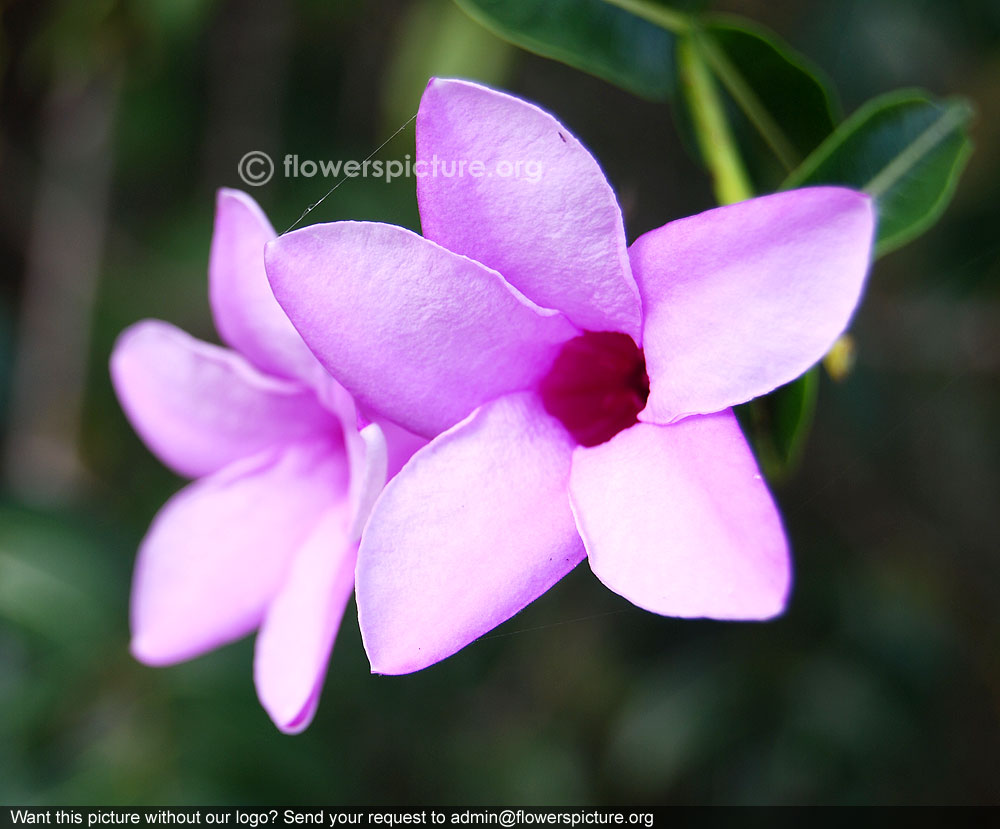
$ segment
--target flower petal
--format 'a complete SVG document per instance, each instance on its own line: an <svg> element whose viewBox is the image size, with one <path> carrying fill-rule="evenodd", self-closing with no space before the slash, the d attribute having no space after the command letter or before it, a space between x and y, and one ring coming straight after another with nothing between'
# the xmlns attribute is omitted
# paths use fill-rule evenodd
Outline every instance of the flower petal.
<svg viewBox="0 0 1000 829"><path fill-rule="evenodd" d="M285 235L267 245L266 269L279 302L322 363L362 405L423 436L432 436L458 422L485 401L531 386L548 370L562 342L580 333L562 315L536 306L508 285L499 274L400 227L375 223L343 222L308 227Z"/></svg>
<svg viewBox="0 0 1000 829"><path fill-rule="evenodd" d="M665 424L691 413L711 413L754 398L796 378L821 358L845 329L859 299L870 262L875 216L870 198L860 193L842 188L822 187L780 193L709 211L665 225L640 237L629 251L644 305L644 348L651 395L640 420Z"/></svg>
<svg viewBox="0 0 1000 829"><path fill-rule="evenodd" d="M360 539L361 530L379 493L387 480L388 453L385 434L379 424L371 423L359 411L351 395L330 377L330 382L319 386L318 395L323 405L337 416L343 425L344 444L349 472L348 502L350 506L349 533L353 541Z"/></svg>
<svg viewBox="0 0 1000 829"><path fill-rule="evenodd" d="M349 500L351 507L351 516L348 533L352 541L358 541L375 501L386 483L388 466L388 454L386 434L378 423L369 423L358 431L358 440L349 444L349 457L356 454L361 457L351 457L351 468L352 472L349 490Z"/></svg>
<svg viewBox="0 0 1000 829"><path fill-rule="evenodd" d="M315 712L334 641L347 604L353 592L357 544L348 538L349 515L343 504L327 511L296 555L286 582L269 606L255 643L254 677L259 699L278 728L286 733L298 733L307 727Z"/></svg>
<svg viewBox="0 0 1000 829"><path fill-rule="evenodd" d="M146 664L161 665L184 660L245 635L259 624L266 606L283 583L293 557L312 532L325 511L345 498L347 485L345 460L327 444L312 443L295 445L242 460L181 490L159 511L141 545L134 575L131 613L134 655Z"/></svg>
<svg viewBox="0 0 1000 829"><path fill-rule="evenodd" d="M319 368L317 362L277 303L266 278L263 256L265 244L276 237L275 231L255 200L245 193L230 189L220 189L217 195L215 225L210 254L209 277L210 300L217 329L222 340L244 355L259 368L266 372L311 383Z"/></svg>
<svg viewBox="0 0 1000 829"><path fill-rule="evenodd" d="M377 421L385 436L387 447L387 461L386 480L392 479L399 472L414 453L427 444L427 439L414 434L393 422L382 418Z"/></svg>
<svg viewBox="0 0 1000 829"><path fill-rule="evenodd" d="M623 331L640 340L641 312L638 292L630 270L621 213L614 194L596 161L572 134L547 112L518 98L466 81L432 78L422 98L416 121L416 160L426 168L417 183L423 235L456 252L471 257L502 273L507 280L539 305L558 309L583 329Z"/></svg>
<svg viewBox="0 0 1000 829"><path fill-rule="evenodd" d="M744 620L769 618L783 611L790 583L790 563L780 517L731 410L711 415L692 417L670 426L639 423L597 447L576 449L573 457L570 490L572 504L594 573L611 589L644 609L670 616Z"/></svg>
<svg viewBox="0 0 1000 829"><path fill-rule="evenodd" d="M111 356L111 375L118 399L134 428L160 460L183 476L195 477L217 471L232 462L269 448L312 437L339 439L342 430L336 417L319 405L311 391L297 383L263 375L235 352L196 340L184 332L164 322L148 320L133 325L120 335Z"/></svg>
<svg viewBox="0 0 1000 829"><path fill-rule="evenodd" d="M583 550L565 494L573 443L563 427L545 413L534 394L508 395L479 408L467 419L419 450L379 497L362 539L357 574L359 616L363 639L374 673L399 674L419 670L451 655L514 614L550 588L582 560Z"/></svg>

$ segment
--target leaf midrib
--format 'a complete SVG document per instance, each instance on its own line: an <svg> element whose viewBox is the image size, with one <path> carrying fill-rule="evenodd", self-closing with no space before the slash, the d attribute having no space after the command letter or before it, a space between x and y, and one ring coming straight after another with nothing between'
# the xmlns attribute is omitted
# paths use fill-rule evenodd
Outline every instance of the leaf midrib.
<svg viewBox="0 0 1000 829"><path fill-rule="evenodd" d="M969 106L959 103L950 103L945 111L910 143L907 147L864 185L861 189L877 199L884 195L924 158L928 155L957 128L961 126L969 114Z"/></svg>

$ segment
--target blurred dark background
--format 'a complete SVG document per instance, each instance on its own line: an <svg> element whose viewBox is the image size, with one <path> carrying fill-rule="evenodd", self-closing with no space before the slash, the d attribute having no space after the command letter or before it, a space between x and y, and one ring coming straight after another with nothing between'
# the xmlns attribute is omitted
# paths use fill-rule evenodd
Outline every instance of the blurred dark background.
<svg viewBox="0 0 1000 829"><path fill-rule="evenodd" d="M511 90L551 110L593 150L619 193L631 238L666 221L713 206L708 178L677 139L669 110L495 39L446 0L285 0L7 0L2 11L0 137L0 797L3 803L567 805L681 803L1000 803L1000 206L1000 6L993 0L942 3L910 0L762 0L713 4L768 25L829 73L846 113L874 94L907 85L971 98L977 106L974 155L946 217L918 241L878 262L853 332L859 350L855 370L844 382L822 381L818 418L799 472L776 490L793 543L797 582L790 610L776 623L741 625L663 619L638 610L602 587L583 565L552 592L482 641L427 671L402 678L370 677L351 608L337 644L317 719L302 737L282 737L255 701L249 640L169 670L142 667L127 652L127 597L135 547L156 510L181 484L145 451L115 404L105 367L116 333L141 317L160 317L212 340L205 275L215 188L241 186L236 163L249 149L313 159L363 158L411 116L429 74L469 76ZM308 220L375 219L418 227L413 179L346 181ZM284 179L280 173L264 187L248 188L282 231L331 186L324 178ZM393 159L413 152L412 125L378 154Z"/></svg>

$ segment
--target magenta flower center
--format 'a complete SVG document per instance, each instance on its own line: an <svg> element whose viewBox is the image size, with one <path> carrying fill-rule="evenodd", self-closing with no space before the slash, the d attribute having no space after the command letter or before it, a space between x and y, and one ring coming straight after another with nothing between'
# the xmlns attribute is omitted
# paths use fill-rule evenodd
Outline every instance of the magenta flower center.
<svg viewBox="0 0 1000 829"><path fill-rule="evenodd" d="M649 392L649 382L643 353L628 334L613 332L586 332L564 344L548 374L540 383L540 393L546 411L562 422L579 444L587 447L599 445L637 422L637 415L645 407Z"/></svg>

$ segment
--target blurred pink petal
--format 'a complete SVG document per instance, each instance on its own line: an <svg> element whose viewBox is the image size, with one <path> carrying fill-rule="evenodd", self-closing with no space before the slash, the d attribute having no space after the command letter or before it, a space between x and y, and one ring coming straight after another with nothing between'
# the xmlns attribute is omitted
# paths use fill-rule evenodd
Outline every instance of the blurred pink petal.
<svg viewBox="0 0 1000 829"><path fill-rule="evenodd" d="M502 273L507 281L539 305L560 310L581 329L624 331L638 340L641 335L641 310L638 292L630 270L622 218L616 197L594 158L566 128L544 110L512 96L470 82L432 78L422 97L416 123L416 162L446 165L482 163L484 175L424 175L417 180L422 229L425 237Z"/></svg>
<svg viewBox="0 0 1000 829"><path fill-rule="evenodd" d="M846 327L859 300L870 262L875 219L872 201L863 194L842 188L822 187L785 192L719 208L673 222L643 235L631 246L630 255L643 300L645 357L650 383L649 403L639 419L666 424L689 414L710 413L750 400L798 377L822 357Z"/></svg>
<svg viewBox="0 0 1000 829"><path fill-rule="evenodd" d="M262 702L281 731L303 730L315 712L330 650L352 588L357 541L391 463L395 472L422 441L384 418L376 422L361 416L353 399L318 363L275 300L263 269L264 246L275 234L257 204L247 194L226 190L219 192L210 268L212 306L220 334L236 351L200 342L164 322L146 321L129 328L119 339L111 359L112 379L123 408L142 438L161 459L181 474L204 477L174 496L158 514L140 548L132 594L133 654L146 663L160 665L187 659L249 633L262 624L254 674Z"/></svg>
<svg viewBox="0 0 1000 829"><path fill-rule="evenodd" d="M132 605L132 652L147 664L162 665L187 659L249 633L259 624L267 606L282 585L293 557L331 506L343 501L347 486L346 467L339 452L332 452L330 443L306 443L273 450L235 463L190 485L169 500L156 517L140 547L133 584Z"/></svg>
<svg viewBox="0 0 1000 829"><path fill-rule="evenodd" d="M552 363L561 343L579 333L561 314L539 308L506 283L499 274L467 258L455 254L403 228L375 223L342 222L308 227L286 234L268 245L266 255L268 277L280 303L319 360L360 403L422 436L431 436L455 424L477 406L500 395L532 387Z"/></svg>
<svg viewBox="0 0 1000 829"><path fill-rule="evenodd" d="M312 391L298 383L263 374L235 352L199 341L164 321L148 320L134 324L119 336L111 358L111 376L119 399L134 428L160 460L180 474L191 477L212 473L232 462L269 448L312 437L327 436L338 441L341 429L337 417L319 405Z"/></svg>
<svg viewBox="0 0 1000 829"><path fill-rule="evenodd" d="M264 213L251 197L237 190L220 189L217 196L215 222L210 254L209 275L209 294L216 327L223 341L241 353L262 370L271 374L310 382L318 375L316 360L276 301L267 280L263 258L264 246L277 236Z"/></svg>
<svg viewBox="0 0 1000 829"><path fill-rule="evenodd" d="M592 570L606 586L643 608L663 615L738 620L767 619L783 610L790 583L790 561L779 515L732 411L689 418L670 426L639 423L597 447L575 449L569 491Z"/></svg>
<svg viewBox="0 0 1000 829"><path fill-rule="evenodd" d="M380 418L377 421L385 436L387 447L387 462L386 481L395 477L413 454L428 443L427 439L411 432L391 421Z"/></svg>
<svg viewBox="0 0 1000 829"><path fill-rule="evenodd" d="M534 394L513 394L487 404L416 453L378 500L361 543L357 580L362 636L375 673L398 674L418 670L445 658L519 611L558 581L582 560L584 554L565 492L573 443L564 429L544 412Z"/></svg>
<svg viewBox="0 0 1000 829"><path fill-rule="evenodd" d="M348 499L349 513L348 533L351 539L356 542L360 539L363 527L369 517L371 510L387 479L388 455L386 437L382 427L376 423L370 423L357 432L357 438L350 443L352 449L351 476Z"/></svg>
<svg viewBox="0 0 1000 829"><path fill-rule="evenodd" d="M349 512L342 508L331 508L325 513L296 554L285 583L269 605L255 643L254 678L260 701L277 726L286 733L299 733L308 726L315 712L334 641L346 606L353 592L357 542L349 539Z"/></svg>

